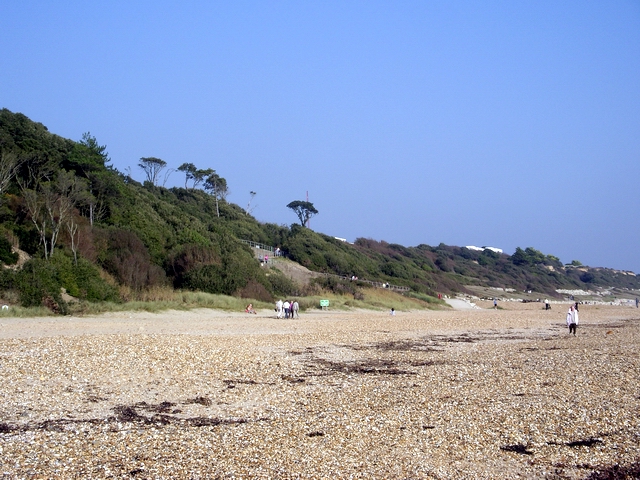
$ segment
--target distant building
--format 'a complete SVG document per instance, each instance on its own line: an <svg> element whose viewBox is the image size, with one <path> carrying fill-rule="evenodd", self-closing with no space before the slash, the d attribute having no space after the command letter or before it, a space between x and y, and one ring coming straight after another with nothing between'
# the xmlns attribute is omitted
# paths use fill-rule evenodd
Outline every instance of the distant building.
<svg viewBox="0 0 640 480"><path fill-rule="evenodd" d="M495 247L491 247L485 246L481 247L473 246L466 246L467 249L475 251L480 251L489 250L496 253L501 254L503 253L503 250Z"/></svg>

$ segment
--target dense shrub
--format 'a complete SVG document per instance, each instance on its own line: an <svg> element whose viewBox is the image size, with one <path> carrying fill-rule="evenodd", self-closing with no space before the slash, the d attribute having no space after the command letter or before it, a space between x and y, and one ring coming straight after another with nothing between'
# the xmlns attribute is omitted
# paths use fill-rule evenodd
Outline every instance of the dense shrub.
<svg viewBox="0 0 640 480"><path fill-rule="evenodd" d="M359 300L363 296L356 282L341 279L331 276L322 276L324 277L315 278L310 282L319 286L323 289L339 295L352 295Z"/></svg>
<svg viewBox="0 0 640 480"><path fill-rule="evenodd" d="M102 255L102 266L122 284L137 290L154 286L166 285L167 281L164 271L158 266L152 263L150 255L146 247L136 234L130 231L121 229L113 229L102 232L106 240L106 250Z"/></svg>
<svg viewBox="0 0 640 480"><path fill-rule="evenodd" d="M17 253L12 252L12 246L10 242L4 237L0 235L0 262L8 265L12 265L17 263L19 257Z"/></svg>
<svg viewBox="0 0 640 480"><path fill-rule="evenodd" d="M296 295L300 295L301 288L283 273L276 269L271 269L267 275L266 278L274 295L280 297Z"/></svg>
<svg viewBox="0 0 640 480"><path fill-rule="evenodd" d="M2 268L0 271L0 292L14 289L15 279L15 274L14 270Z"/></svg>
<svg viewBox="0 0 640 480"><path fill-rule="evenodd" d="M255 280L250 280L243 288L239 289L236 293L239 297L244 298L248 298L255 299L263 301L268 302L272 301L272 296L267 290L264 285L260 283Z"/></svg>
<svg viewBox="0 0 640 480"><path fill-rule="evenodd" d="M585 283L592 283L595 279L595 277L593 273L589 272L585 272L580 275L580 280Z"/></svg>
<svg viewBox="0 0 640 480"><path fill-rule="evenodd" d="M80 257L76 265L70 257L61 254L61 252L56 252L50 261L54 265L59 282L66 290L69 295L85 300L94 302L99 301L110 301L115 302L119 301L119 297L117 288L107 282L101 277L99 269L95 265Z"/></svg>
<svg viewBox="0 0 640 480"><path fill-rule="evenodd" d="M54 301L61 314L66 312L66 306L61 297L61 285L55 268L53 264L43 259L35 258L25 263L22 269L16 275L14 284L18 292L21 305L25 307L33 307L45 305L52 308L51 300Z"/></svg>
<svg viewBox="0 0 640 480"><path fill-rule="evenodd" d="M167 264L167 273L174 278L174 285L178 288L185 288L185 275L193 269L207 265L221 265L220 253L213 248L200 245L185 245L177 249L168 257Z"/></svg>
<svg viewBox="0 0 640 480"><path fill-rule="evenodd" d="M453 263L450 259L443 255L438 255L438 256L435 261L435 265L441 270L445 272L448 272L453 271L454 264Z"/></svg>
<svg viewBox="0 0 640 480"><path fill-rule="evenodd" d="M202 265L191 269L182 276L182 286L186 289L211 293L216 293L231 294L232 292L228 291L224 288L223 271L220 265Z"/></svg>
<svg viewBox="0 0 640 480"><path fill-rule="evenodd" d="M33 226L26 224L28 225L18 225L14 227L14 231L18 239L20 248L31 256L38 254L40 250L40 238L37 232Z"/></svg>
<svg viewBox="0 0 640 480"><path fill-rule="evenodd" d="M407 298L408 297L418 299L425 302L432 304L442 304L446 303L444 301L432 296L417 292L410 292L406 293Z"/></svg>

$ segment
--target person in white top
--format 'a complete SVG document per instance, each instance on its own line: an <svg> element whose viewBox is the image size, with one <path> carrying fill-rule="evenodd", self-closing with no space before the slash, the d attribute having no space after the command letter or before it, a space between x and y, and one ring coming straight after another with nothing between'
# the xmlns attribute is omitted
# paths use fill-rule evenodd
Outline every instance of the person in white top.
<svg viewBox="0 0 640 480"><path fill-rule="evenodd" d="M290 308L290 304L288 300L285 300L283 307L284 311L285 319L288 319L289 318Z"/></svg>
<svg viewBox="0 0 640 480"><path fill-rule="evenodd" d="M276 303L276 310L277 318L282 318L283 303L282 300L278 300Z"/></svg>
<svg viewBox="0 0 640 480"><path fill-rule="evenodd" d="M297 301L293 301L291 305L291 317L293 320L294 316L299 319L299 304Z"/></svg>
<svg viewBox="0 0 640 480"><path fill-rule="evenodd" d="M579 316L578 312L572 304L567 314L566 321L569 328L569 334L573 333L575 337L577 327L579 320Z"/></svg>

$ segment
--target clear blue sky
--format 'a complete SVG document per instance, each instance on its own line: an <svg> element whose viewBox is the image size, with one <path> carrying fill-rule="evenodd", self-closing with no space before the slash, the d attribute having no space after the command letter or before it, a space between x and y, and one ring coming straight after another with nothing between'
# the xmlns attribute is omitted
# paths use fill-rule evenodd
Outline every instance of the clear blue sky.
<svg viewBox="0 0 640 480"><path fill-rule="evenodd" d="M297 220L286 204L308 197L321 213L310 222L313 230L350 240L365 237L411 246L429 244L496 246L508 253L530 246L568 262L575 259L589 265L640 271L640 2L635 0L577 1L265 1L261 2L161 1L72 1L58 2L5 0L0 5L0 105L46 125L51 132L77 141L88 130L107 146L115 168L143 181L143 173L137 166L140 157L158 156L174 168L185 162L214 169L229 182L231 201L246 207L250 191L257 191L254 214L257 220L289 225ZM166 186L183 185L181 172L170 176Z"/></svg>

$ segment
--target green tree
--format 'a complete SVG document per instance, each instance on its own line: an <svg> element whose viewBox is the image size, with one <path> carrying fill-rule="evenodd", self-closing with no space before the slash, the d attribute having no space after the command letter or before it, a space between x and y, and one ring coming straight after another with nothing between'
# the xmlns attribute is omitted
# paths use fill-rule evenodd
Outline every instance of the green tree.
<svg viewBox="0 0 640 480"><path fill-rule="evenodd" d="M177 170L181 172L185 173L185 189L189 188L188 187L188 181L193 180L195 175L197 171L197 169L193 163L183 163L183 164L179 166Z"/></svg>
<svg viewBox="0 0 640 480"><path fill-rule="evenodd" d="M310 219L310 218L319 213L318 211L311 202L296 200L298 201L291 201L286 207L292 209L299 219L302 226L305 226Z"/></svg>
<svg viewBox="0 0 640 480"><path fill-rule="evenodd" d="M23 189L23 201L30 218L40 237L40 243L44 246L44 258L49 258L54 252L61 228L66 225L73 237L78 228L73 228L74 223L73 218L75 206L88 194L85 180L78 177L72 172L60 170L55 180L39 184L37 189Z"/></svg>
<svg viewBox="0 0 640 480"><path fill-rule="evenodd" d="M228 194L228 189L226 179L220 176L214 170L209 173L205 181L204 187L210 194L214 196L216 203L216 212L218 217L220 217L219 206L219 200L225 199Z"/></svg>
<svg viewBox="0 0 640 480"><path fill-rule="evenodd" d="M526 247L525 252L529 259L531 264L537 264L544 263L545 257L545 255L541 252L531 247Z"/></svg>
<svg viewBox="0 0 640 480"><path fill-rule="evenodd" d="M544 263L546 258L544 254L537 250L531 247L527 247L524 251L519 247L517 247L515 253L511 257L511 261L516 265L522 266L525 265L534 265Z"/></svg>
<svg viewBox="0 0 640 480"><path fill-rule="evenodd" d="M147 181L151 182L154 186L156 185L160 174L167 164L165 161L155 157L141 157L138 166L146 173Z"/></svg>
<svg viewBox="0 0 640 480"><path fill-rule="evenodd" d="M208 168L210 169L199 169L195 171L193 178L193 183L194 181L193 187L194 189L201 183L211 176L211 175L215 174L215 170Z"/></svg>
<svg viewBox="0 0 640 480"><path fill-rule="evenodd" d="M517 247L514 253L511 257L511 261L516 265L520 266L529 264L529 260L524 250L523 250L519 247Z"/></svg>
<svg viewBox="0 0 640 480"><path fill-rule="evenodd" d="M0 149L0 205L3 199L2 197L11 181L16 174L20 164L15 153Z"/></svg>
<svg viewBox="0 0 640 480"><path fill-rule="evenodd" d="M580 275L580 280L585 283L592 283L595 279L595 277L593 273L589 272L584 272L584 273Z"/></svg>
<svg viewBox="0 0 640 480"><path fill-rule="evenodd" d="M63 164L64 168L75 171L77 175L91 180L92 175L99 171L104 171L107 163L111 161L106 150L106 146L100 145L95 137L90 134L90 132L87 132L82 135L82 139L75 144L68 157Z"/></svg>
<svg viewBox="0 0 640 480"><path fill-rule="evenodd" d="M0 236L0 264L13 265L17 263L19 257L18 254L13 252L11 242L4 237L5 236Z"/></svg>
<svg viewBox="0 0 640 480"><path fill-rule="evenodd" d="M95 137L86 131L80 141L75 144L63 166L67 169L75 172L77 176L88 180L88 193L84 197L80 206L93 227L95 221L103 218L106 213L106 199L114 193L112 188L113 180L107 165L111 161L104 145L100 145Z"/></svg>

